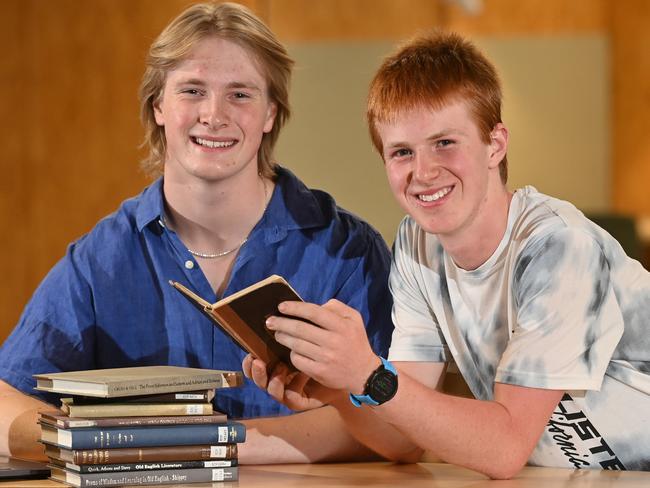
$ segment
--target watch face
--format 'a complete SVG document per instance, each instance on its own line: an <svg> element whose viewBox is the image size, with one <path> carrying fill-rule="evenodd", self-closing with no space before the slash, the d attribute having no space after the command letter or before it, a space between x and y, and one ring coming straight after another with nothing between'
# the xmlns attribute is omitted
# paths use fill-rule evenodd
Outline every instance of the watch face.
<svg viewBox="0 0 650 488"><path fill-rule="evenodd" d="M381 404L391 399L396 394L398 383L397 377L394 373L382 368L378 371L376 371L371 379L368 383L367 388L367 394L379 404Z"/></svg>

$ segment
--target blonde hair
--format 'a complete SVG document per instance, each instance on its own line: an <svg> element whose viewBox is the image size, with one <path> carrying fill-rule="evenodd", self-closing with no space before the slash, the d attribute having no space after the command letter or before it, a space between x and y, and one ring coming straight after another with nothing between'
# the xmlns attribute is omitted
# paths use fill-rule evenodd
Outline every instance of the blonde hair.
<svg viewBox="0 0 650 488"><path fill-rule="evenodd" d="M490 143L492 131L501 120L501 108L502 92L496 69L474 45L456 34L436 32L416 37L399 48L396 53L386 58L370 85L367 107L367 119L373 146L382 153L382 142L377 130L377 123L392 120L398 113L423 105L438 109L455 99L467 101L479 129L483 142ZM499 168L501 182L507 183L507 159L504 155Z"/></svg>
<svg viewBox="0 0 650 488"><path fill-rule="evenodd" d="M146 68L139 90L141 119L145 130L144 145L149 147L149 154L142 162L142 167L148 173L155 176L162 174L166 149L164 127L159 126L155 121L154 107L159 102L165 83L167 73L176 67L199 41L212 36L218 37L237 43L251 53L258 63L267 82L269 99L276 105L276 115L271 131L263 135L258 154L258 170L263 177L273 177L275 173L272 153L282 127L289 118L290 112L288 91L293 63L286 50L266 25L250 11L241 5L230 3L200 3L192 6L185 10L168 25L151 45L146 62Z"/></svg>

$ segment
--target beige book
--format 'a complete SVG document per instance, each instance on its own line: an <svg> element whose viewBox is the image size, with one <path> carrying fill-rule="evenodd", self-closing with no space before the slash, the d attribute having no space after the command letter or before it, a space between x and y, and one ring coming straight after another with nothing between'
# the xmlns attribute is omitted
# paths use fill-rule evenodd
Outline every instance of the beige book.
<svg viewBox="0 0 650 488"><path fill-rule="evenodd" d="M36 374L37 390L66 394L108 398L171 392L199 390L240 386L243 382L242 372L193 368L174 366L141 366L134 367L61 372L46 374Z"/></svg>
<svg viewBox="0 0 650 488"><path fill-rule="evenodd" d="M117 403L99 404L79 405L62 403L61 410L70 417L75 418L86 418L123 417L160 416L203 415L209 415L213 413L213 407L211 403L199 403L195 404L187 403L155 403L149 404Z"/></svg>

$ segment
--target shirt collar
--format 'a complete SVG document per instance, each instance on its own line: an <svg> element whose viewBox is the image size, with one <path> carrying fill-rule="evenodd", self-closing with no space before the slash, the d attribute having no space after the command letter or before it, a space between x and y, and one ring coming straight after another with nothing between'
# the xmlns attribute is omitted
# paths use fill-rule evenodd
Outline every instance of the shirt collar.
<svg viewBox="0 0 650 488"><path fill-rule="evenodd" d="M160 177L154 181L151 185L144 189L139 199L135 215L137 228L141 232L148 225L153 222L157 222L164 213L163 184L163 179Z"/></svg>
<svg viewBox="0 0 650 488"><path fill-rule="evenodd" d="M321 192L310 191L290 170L276 165L277 179L275 189L262 222L264 227L274 227L288 230L312 228L327 225L327 219L323 212L323 206L317 197L319 193L324 196Z"/></svg>
<svg viewBox="0 0 650 488"><path fill-rule="evenodd" d="M261 223L262 227L288 230L303 229L327 225L327 219L323 212L323 207L317 196L326 194L309 190L290 170L276 165L277 176L275 189ZM164 213L163 180L161 176L144 190L139 199L136 215L136 225L140 232L148 225L159 220Z"/></svg>

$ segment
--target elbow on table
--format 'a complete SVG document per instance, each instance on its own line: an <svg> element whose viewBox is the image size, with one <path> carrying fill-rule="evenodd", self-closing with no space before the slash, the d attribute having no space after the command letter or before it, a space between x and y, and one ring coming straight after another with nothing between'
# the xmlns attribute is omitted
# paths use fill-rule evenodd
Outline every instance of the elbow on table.
<svg viewBox="0 0 650 488"><path fill-rule="evenodd" d="M516 476L526 464L527 459L510 459L508 460L504 460L493 464L487 468L481 471L490 478L494 480L508 480Z"/></svg>
<svg viewBox="0 0 650 488"><path fill-rule="evenodd" d="M393 462L405 464L415 463L420 462L422 458L423 450L417 447L408 451L403 451L388 453L384 453L383 457L387 460Z"/></svg>

